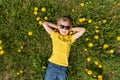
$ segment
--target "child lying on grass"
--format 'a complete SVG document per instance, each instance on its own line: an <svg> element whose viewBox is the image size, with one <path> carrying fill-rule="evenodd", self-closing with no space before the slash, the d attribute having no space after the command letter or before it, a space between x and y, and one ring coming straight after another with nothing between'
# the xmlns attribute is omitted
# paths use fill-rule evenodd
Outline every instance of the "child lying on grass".
<svg viewBox="0 0 120 80"><path fill-rule="evenodd" d="M43 26L45 29L49 34L52 40L53 50L52 54L48 61L49 61L49 62L46 72L44 80L66 80L67 78L67 72L68 60L71 46L75 40L79 38L79 37L83 35L86 30L85 28L81 27L74 27L73 29L72 24L69 18L65 17L63 18L61 18L57 20L57 25L49 22L44 21L43 24ZM76 32L72 35L69 35L70 30L71 31L72 31ZM59 31L54 31L53 28L57 29Z"/></svg>

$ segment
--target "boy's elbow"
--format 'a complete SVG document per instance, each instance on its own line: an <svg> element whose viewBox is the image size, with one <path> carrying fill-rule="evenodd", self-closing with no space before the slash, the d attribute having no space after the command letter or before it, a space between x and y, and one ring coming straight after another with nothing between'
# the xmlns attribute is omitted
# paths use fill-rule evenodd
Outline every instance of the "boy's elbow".
<svg viewBox="0 0 120 80"><path fill-rule="evenodd" d="M83 28L83 31L86 32L86 28Z"/></svg>

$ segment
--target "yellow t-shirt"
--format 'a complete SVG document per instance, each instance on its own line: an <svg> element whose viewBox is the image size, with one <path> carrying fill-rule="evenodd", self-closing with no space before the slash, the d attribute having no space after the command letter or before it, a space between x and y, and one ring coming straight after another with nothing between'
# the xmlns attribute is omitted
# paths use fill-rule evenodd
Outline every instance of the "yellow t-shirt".
<svg viewBox="0 0 120 80"><path fill-rule="evenodd" d="M74 41L75 41L73 35L68 35L64 36L62 35L58 32L53 31L50 36L51 36L53 47L53 51L51 57L49 59L50 62L63 66L68 66L68 60L71 46Z"/></svg>

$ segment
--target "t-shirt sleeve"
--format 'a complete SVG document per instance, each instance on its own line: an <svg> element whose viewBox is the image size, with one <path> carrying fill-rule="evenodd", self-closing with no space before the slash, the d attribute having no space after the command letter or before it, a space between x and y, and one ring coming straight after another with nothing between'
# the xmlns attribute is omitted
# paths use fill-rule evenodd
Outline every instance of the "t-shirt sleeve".
<svg viewBox="0 0 120 80"><path fill-rule="evenodd" d="M50 36L52 38L54 38L56 34L55 30L54 32L53 30Z"/></svg>

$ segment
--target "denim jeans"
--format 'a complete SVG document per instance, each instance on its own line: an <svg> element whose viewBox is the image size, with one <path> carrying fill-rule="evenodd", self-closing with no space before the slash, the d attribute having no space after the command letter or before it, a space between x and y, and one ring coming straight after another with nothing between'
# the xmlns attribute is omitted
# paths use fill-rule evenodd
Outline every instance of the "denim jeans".
<svg viewBox="0 0 120 80"><path fill-rule="evenodd" d="M67 80L67 74L68 70L67 72L67 67L61 66L58 65L53 63L49 62L46 72L44 80Z"/></svg>

